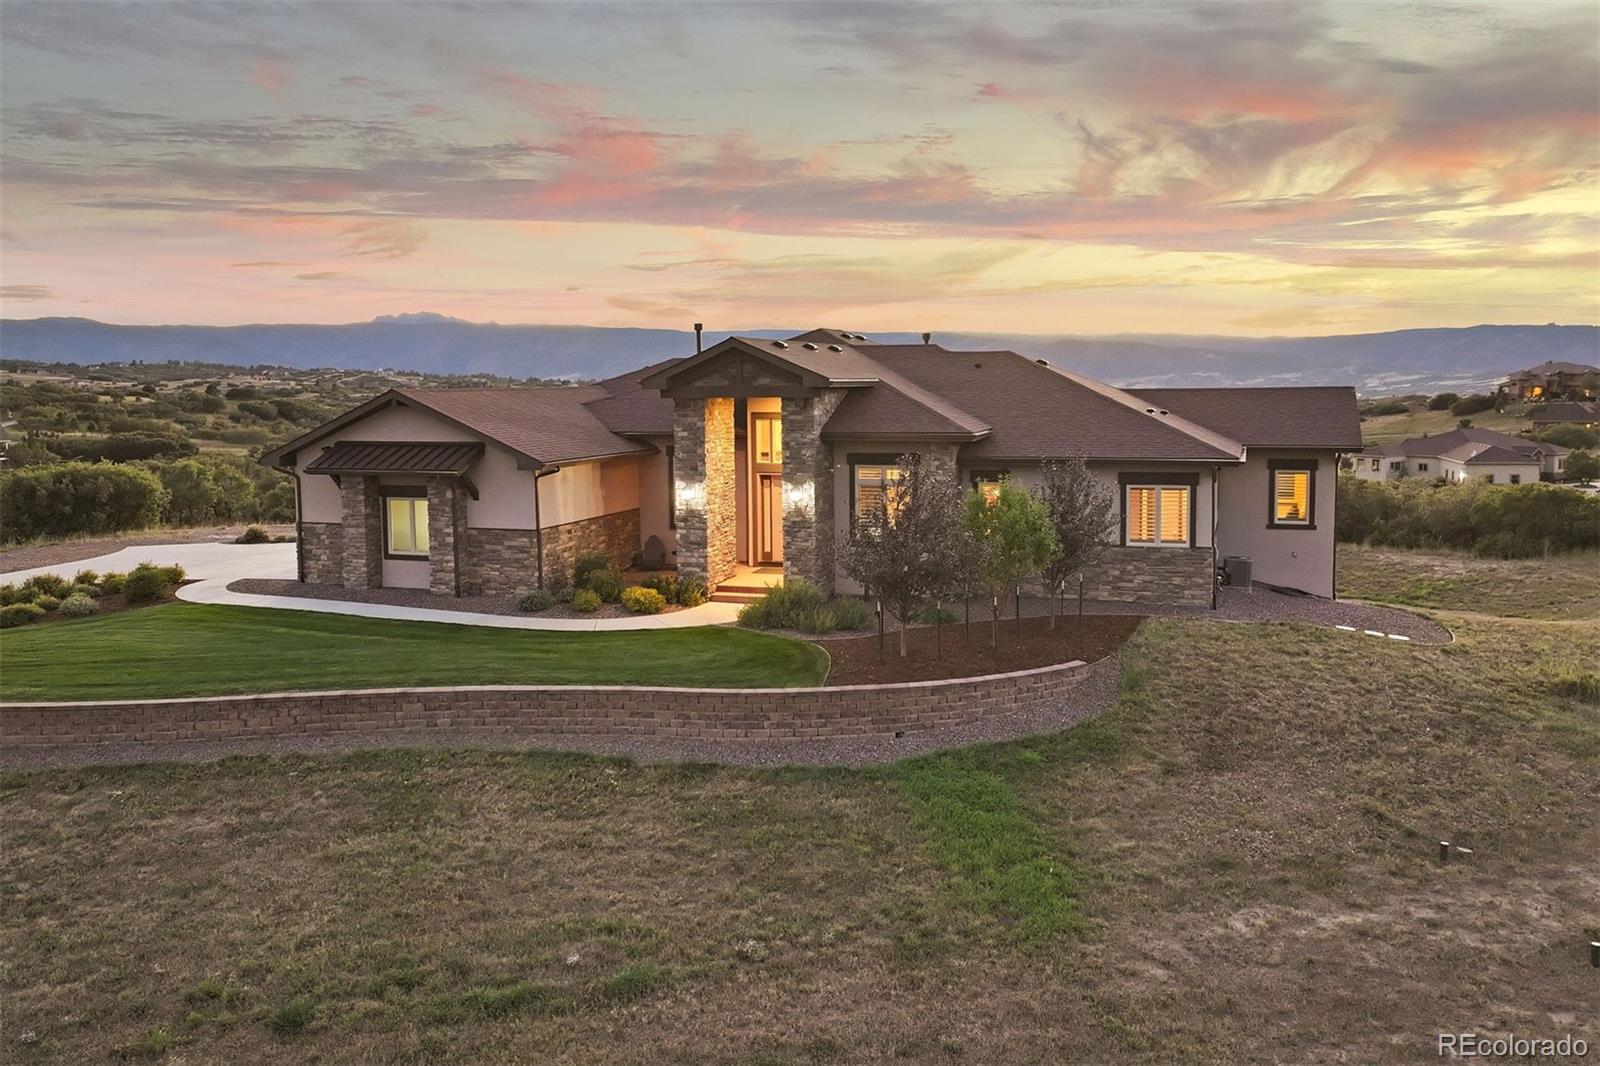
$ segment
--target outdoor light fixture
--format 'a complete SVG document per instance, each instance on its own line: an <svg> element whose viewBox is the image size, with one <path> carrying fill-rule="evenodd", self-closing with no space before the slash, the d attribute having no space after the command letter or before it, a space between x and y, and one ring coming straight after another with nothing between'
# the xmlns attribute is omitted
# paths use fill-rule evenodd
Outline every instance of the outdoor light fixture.
<svg viewBox="0 0 1600 1066"><path fill-rule="evenodd" d="M782 494L785 514L798 510L807 515L813 514L815 505L815 490L813 481L809 480L793 482L786 480L783 484Z"/></svg>
<svg viewBox="0 0 1600 1066"><path fill-rule="evenodd" d="M706 499L705 483L701 481L689 482L681 480L675 480L674 489L676 506L679 512L688 511L701 512L705 511Z"/></svg>

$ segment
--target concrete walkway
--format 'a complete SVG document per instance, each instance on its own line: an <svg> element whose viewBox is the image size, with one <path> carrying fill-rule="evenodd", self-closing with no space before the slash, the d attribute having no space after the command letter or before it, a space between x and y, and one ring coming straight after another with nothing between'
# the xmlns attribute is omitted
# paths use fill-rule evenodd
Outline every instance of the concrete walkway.
<svg viewBox="0 0 1600 1066"><path fill-rule="evenodd" d="M306 611L387 619L528 630L567 631L627 631L729 624L737 619L737 604L710 603L676 612L620 618L546 618L417 608L346 601L242 593L229 590L228 585L243 578L294 579L296 572L295 545L286 543L249 545L196 543L137 546L85 560L0 574L0 583L20 582L38 574L50 573L68 577L86 568L101 572L126 572L142 562L182 565L194 582L179 589L178 598L187 602Z"/></svg>

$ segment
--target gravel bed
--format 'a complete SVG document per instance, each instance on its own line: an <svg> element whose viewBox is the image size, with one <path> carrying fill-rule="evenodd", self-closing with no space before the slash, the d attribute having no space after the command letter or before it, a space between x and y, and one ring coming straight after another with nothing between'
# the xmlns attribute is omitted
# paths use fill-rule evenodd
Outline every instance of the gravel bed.
<svg viewBox="0 0 1600 1066"><path fill-rule="evenodd" d="M1233 622L1287 622L1329 626L1346 625L1361 630L1372 630L1405 636L1415 643L1433 645L1447 644L1453 642L1453 634L1440 623L1403 609L1345 600L1334 601L1277 592L1262 588L1250 590L1223 588L1218 612L1200 611L1200 615Z"/></svg>
<svg viewBox="0 0 1600 1066"><path fill-rule="evenodd" d="M69 540L25 545L0 551L0 572L27 570L45 566L56 566L109 554L127 547L210 542L231 543L248 527L236 525L149 530L88 539ZM263 524L262 528L274 536L294 534L294 524Z"/></svg>
<svg viewBox="0 0 1600 1066"><path fill-rule="evenodd" d="M16 770L74 766L164 762L198 762L239 755L323 754L366 749L411 747L435 749L546 750L625 756L648 762L703 762L747 766L827 765L857 766L884 763L981 742L1003 741L1064 730L1106 710L1116 700L1120 667L1115 655L1092 665L1080 682L1062 686L1058 698L1046 707L949 728L908 735L904 738L850 737L808 740L707 740L605 736L453 736L439 732L282 738L157 744L108 744L91 747L0 749L0 768Z"/></svg>

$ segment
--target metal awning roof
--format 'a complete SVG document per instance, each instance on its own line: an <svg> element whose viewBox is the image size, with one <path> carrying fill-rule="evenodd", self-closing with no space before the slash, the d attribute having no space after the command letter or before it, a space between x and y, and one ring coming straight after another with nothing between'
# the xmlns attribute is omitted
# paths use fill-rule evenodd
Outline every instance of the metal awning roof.
<svg viewBox="0 0 1600 1066"><path fill-rule="evenodd" d="M340 441L306 466L306 472L331 475L346 474L416 474L462 476L470 465L484 450L482 442L378 442Z"/></svg>

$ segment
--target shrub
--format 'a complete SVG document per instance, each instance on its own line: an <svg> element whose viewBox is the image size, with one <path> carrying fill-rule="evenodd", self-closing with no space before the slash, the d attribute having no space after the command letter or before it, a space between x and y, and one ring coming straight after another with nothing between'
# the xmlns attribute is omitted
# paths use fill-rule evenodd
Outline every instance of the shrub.
<svg viewBox="0 0 1600 1066"><path fill-rule="evenodd" d="M665 598L658 590L642 587L629 587L621 593L621 603L629 611L636 614L659 614L668 605Z"/></svg>
<svg viewBox="0 0 1600 1066"><path fill-rule="evenodd" d="M516 606L519 611L530 613L547 610L555 605L556 599L552 593L544 589L533 589L522 594L516 601Z"/></svg>
<svg viewBox="0 0 1600 1066"><path fill-rule="evenodd" d="M272 541L271 535L262 527L255 525L250 525L234 540L235 544L255 544L268 543Z"/></svg>
<svg viewBox="0 0 1600 1066"><path fill-rule="evenodd" d="M587 574L585 580L579 583L581 587L593 592L605 602L613 603L619 602L625 585L621 575L613 566L605 569L592 571Z"/></svg>
<svg viewBox="0 0 1600 1066"><path fill-rule="evenodd" d="M71 580L71 584L75 586L81 585L98 586L100 579L100 575L92 569L84 569L77 572Z"/></svg>
<svg viewBox="0 0 1600 1066"><path fill-rule="evenodd" d="M37 537L110 532L149 526L159 521L169 496L159 479L149 471L135 466L73 462L27 468L4 474L0 502L0 526L7 540L25 540Z"/></svg>
<svg viewBox="0 0 1600 1066"><path fill-rule="evenodd" d="M1365 414L1369 416L1384 416L1408 414L1410 409L1407 404L1397 401L1389 401L1375 404L1365 410Z"/></svg>
<svg viewBox="0 0 1600 1066"><path fill-rule="evenodd" d="M170 585L176 585L182 582L186 579L186 571L181 565L173 564L160 568L165 575Z"/></svg>
<svg viewBox="0 0 1600 1066"><path fill-rule="evenodd" d="M808 635L819 635L833 632L838 626L838 619L834 612L824 605L800 611L793 627Z"/></svg>
<svg viewBox="0 0 1600 1066"><path fill-rule="evenodd" d="M640 583L641 587L657 591L668 603L675 603L679 594L679 581L675 574L664 572L660 572L649 575Z"/></svg>
<svg viewBox="0 0 1600 1066"><path fill-rule="evenodd" d="M830 609L834 615L839 629L847 630L863 630L870 627L874 618L873 610L862 600L856 597L842 596L834 599L830 604Z"/></svg>
<svg viewBox="0 0 1600 1066"><path fill-rule="evenodd" d="M1548 427L1538 434L1537 439L1571 449L1593 449L1600 441L1600 434L1577 424L1559 424Z"/></svg>
<svg viewBox="0 0 1600 1066"><path fill-rule="evenodd" d="M594 572L607 570L612 568L612 563L608 555L602 552L586 552L579 555L575 561L572 573L572 580L574 585L579 588L588 587L588 578Z"/></svg>
<svg viewBox="0 0 1600 1066"><path fill-rule="evenodd" d="M1432 397L1428 404L1428 409L1432 411L1443 411L1449 409L1461 400L1461 395L1451 392L1443 392Z"/></svg>
<svg viewBox="0 0 1600 1066"><path fill-rule="evenodd" d="M1452 404L1449 409L1451 414L1459 416L1465 416L1493 409L1496 403L1494 395L1478 394L1465 397Z"/></svg>
<svg viewBox="0 0 1600 1066"><path fill-rule="evenodd" d="M28 579L23 586L24 590L31 590L34 598L40 595L50 595L58 598L66 594L70 586L70 582L66 579L54 574L40 574Z"/></svg>
<svg viewBox="0 0 1600 1066"><path fill-rule="evenodd" d="M68 596L75 596L79 595L86 596L92 599L98 599L102 594L100 590L96 585L90 584L74 584L68 590Z"/></svg>
<svg viewBox="0 0 1600 1066"><path fill-rule="evenodd" d="M24 594L22 588L12 582L0 586L0 606L8 606L22 601Z"/></svg>
<svg viewBox="0 0 1600 1066"><path fill-rule="evenodd" d="M707 599L707 593L705 585L701 582L694 580L679 580L677 584L674 602L683 607L688 608L696 607L705 603Z"/></svg>
<svg viewBox="0 0 1600 1066"><path fill-rule="evenodd" d="M579 589L573 594L572 605L576 610L585 613L592 613L600 608L602 601L600 596L590 589Z"/></svg>
<svg viewBox="0 0 1600 1066"><path fill-rule="evenodd" d="M952 611L938 604L927 604L918 614L916 620L925 625L947 624L955 621L955 616Z"/></svg>
<svg viewBox="0 0 1600 1066"><path fill-rule="evenodd" d="M94 598L78 593L70 596L62 602L59 609L61 614L68 617L83 617L94 614L100 609Z"/></svg>
<svg viewBox="0 0 1600 1066"><path fill-rule="evenodd" d="M140 460L185 458L197 454L198 448L193 442L182 437L146 432L129 432L100 437L59 438L51 440L51 450L65 460L79 460L91 462L124 462Z"/></svg>
<svg viewBox="0 0 1600 1066"><path fill-rule="evenodd" d="M123 591L128 603L132 605L140 605L154 603L161 599L173 583L168 576L168 569L156 567L148 563L139 565L129 573L123 586Z"/></svg>
<svg viewBox="0 0 1600 1066"><path fill-rule="evenodd" d="M741 626L763 629L797 628L801 614L824 606L827 598L820 588L804 580L796 580L771 587L758 599L744 605L739 611L738 622Z"/></svg>
<svg viewBox="0 0 1600 1066"><path fill-rule="evenodd" d="M552 560L550 565L545 568L544 577L544 587L559 596L562 592L571 588L571 579L565 563L561 559Z"/></svg>
<svg viewBox="0 0 1600 1066"><path fill-rule="evenodd" d="M109 572L101 576L100 587L107 594L116 594L123 591L127 575L117 572Z"/></svg>
<svg viewBox="0 0 1600 1066"><path fill-rule="evenodd" d="M43 616L45 612L42 608L32 603L17 603L0 608L0 628L11 628L30 623Z"/></svg>
<svg viewBox="0 0 1600 1066"><path fill-rule="evenodd" d="M57 596L46 594L42 594L35 597L33 603L45 612L53 611L59 608L61 604L61 600Z"/></svg>
<svg viewBox="0 0 1600 1066"><path fill-rule="evenodd" d="M1491 485L1480 481L1451 485L1411 478L1391 483L1365 481L1345 474L1340 481L1336 536L1341 541L1405 548L1453 548L1495 557L1516 558L1600 547L1600 499L1542 483L1515 486Z"/></svg>

